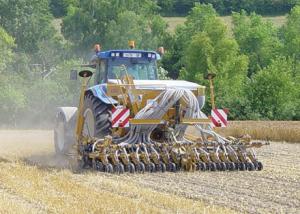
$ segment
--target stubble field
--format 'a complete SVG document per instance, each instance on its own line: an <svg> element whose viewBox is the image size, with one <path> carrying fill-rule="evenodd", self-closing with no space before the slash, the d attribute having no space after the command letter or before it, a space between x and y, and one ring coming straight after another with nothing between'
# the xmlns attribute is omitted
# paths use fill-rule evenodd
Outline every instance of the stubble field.
<svg viewBox="0 0 300 214"><path fill-rule="evenodd" d="M108 175L103 173L88 171L78 174L73 174L68 168L66 160L55 155L52 143L53 131L27 130L1 130L0 135L0 213L132 213L228 213L237 212L260 213L300 213L300 144L280 143L272 142L270 146L257 150L258 157L264 164L264 170L260 172L199 172L189 173L185 172L171 173Z"/></svg>

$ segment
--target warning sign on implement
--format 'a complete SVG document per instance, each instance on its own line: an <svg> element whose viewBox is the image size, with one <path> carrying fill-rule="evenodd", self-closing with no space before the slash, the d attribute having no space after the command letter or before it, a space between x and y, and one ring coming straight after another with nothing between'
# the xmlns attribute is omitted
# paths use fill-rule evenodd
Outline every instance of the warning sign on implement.
<svg viewBox="0 0 300 214"><path fill-rule="evenodd" d="M228 111L223 109L213 109L211 112L211 118L212 124L211 122L212 127L226 127L228 123L227 119L227 115Z"/></svg>
<svg viewBox="0 0 300 214"><path fill-rule="evenodd" d="M120 127L129 127L129 122L130 110L122 106L118 106L118 107L112 109L112 126L113 128Z"/></svg>

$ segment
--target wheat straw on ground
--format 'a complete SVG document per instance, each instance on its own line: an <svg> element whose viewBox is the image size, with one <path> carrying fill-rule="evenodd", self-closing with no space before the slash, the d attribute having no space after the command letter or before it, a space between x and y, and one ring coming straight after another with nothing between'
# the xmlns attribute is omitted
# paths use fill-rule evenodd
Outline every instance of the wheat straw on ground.
<svg viewBox="0 0 300 214"><path fill-rule="evenodd" d="M266 140L282 142L283 141L287 142L300 143L300 121L229 121L229 124L227 128L217 128L217 131L224 135L237 137L241 136L245 134L249 134L253 139Z"/></svg>
<svg viewBox="0 0 300 214"><path fill-rule="evenodd" d="M165 193L155 191L148 188L139 186L127 180L123 181L123 177L115 175L107 176L101 173L97 176L93 173L76 175L67 170L58 171L53 169L43 169L33 166L29 166L21 162L14 162L10 163L0 163L1 170L0 173L0 181L3 188L15 194L16 198L22 198L16 206L9 208L13 212L19 210L25 213L35 209L43 213L55 212L53 213L221 213L230 213L230 210L211 205L207 205L203 202ZM4 206L12 204L14 199L5 198L5 200L1 200L0 204ZM19 209L17 206L24 207L28 209Z"/></svg>

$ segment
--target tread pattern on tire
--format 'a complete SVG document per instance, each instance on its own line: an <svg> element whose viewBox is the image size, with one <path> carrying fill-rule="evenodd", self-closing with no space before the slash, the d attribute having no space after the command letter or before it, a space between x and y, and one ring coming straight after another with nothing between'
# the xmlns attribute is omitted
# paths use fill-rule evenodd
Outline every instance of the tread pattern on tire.
<svg viewBox="0 0 300 214"><path fill-rule="evenodd" d="M92 137L103 137L107 135L111 134L111 128L112 124L111 117L111 106L104 103L99 99L95 97L92 93L88 93L85 95L84 108L84 112L89 107L92 111L94 115L95 121L95 136Z"/></svg>

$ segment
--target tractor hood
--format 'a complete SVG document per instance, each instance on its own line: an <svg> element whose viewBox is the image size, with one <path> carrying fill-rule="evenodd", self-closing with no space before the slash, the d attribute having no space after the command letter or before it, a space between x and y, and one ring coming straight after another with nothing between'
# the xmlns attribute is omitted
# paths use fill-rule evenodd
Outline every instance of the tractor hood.
<svg viewBox="0 0 300 214"><path fill-rule="evenodd" d="M182 88L192 90L197 90L198 88L205 87L198 84L182 80L134 80L134 84L135 84L137 89L143 89L156 90L160 90L168 88ZM111 83L118 84L118 80L114 79L110 79L109 78L108 83Z"/></svg>

